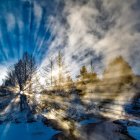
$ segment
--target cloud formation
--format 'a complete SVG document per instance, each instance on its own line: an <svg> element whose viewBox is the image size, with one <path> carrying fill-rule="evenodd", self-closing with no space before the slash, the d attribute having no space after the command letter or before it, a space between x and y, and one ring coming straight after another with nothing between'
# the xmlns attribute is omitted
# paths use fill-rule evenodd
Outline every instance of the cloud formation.
<svg viewBox="0 0 140 140"><path fill-rule="evenodd" d="M55 59L58 54L59 50L64 54L65 61L67 68L71 73L74 77L79 74L79 70L82 65L86 65L89 69L90 61L93 61L94 68L97 73L101 74L110 61L117 56L122 55L127 62L131 65L133 69L136 74L140 74L140 62L139 64L140 56L140 50L139 46L140 42L139 37L140 39L140 5L139 0L96 0L71 0L67 1L63 0L18 0L20 1L15 0L6 2L2 1L0 6L1 10L0 12L1 16L0 17L0 53L1 57L0 60L0 64L7 63L13 60L13 62L17 61L22 55L26 51L33 54L36 58L39 66L41 62L40 70L44 66L49 64L49 58Z"/></svg>
<svg viewBox="0 0 140 140"><path fill-rule="evenodd" d="M137 7L138 0L130 1L132 0L123 0L125 1L117 0L112 1L110 0L87 0L89 1L81 0L83 1L77 0L75 1L72 0L68 1L64 1L64 6L62 12L55 16L51 16L50 20L51 24L51 32L54 34L55 38L49 45L49 49L46 58L42 64L46 64L47 58L50 54L50 58L58 53L58 48L64 52L66 64L70 64L70 71L75 74L77 74L80 66L85 65L89 66L91 58L93 60L96 72L101 73L111 60L120 55L122 55L127 62L131 65L133 69L136 74L140 74L140 66L139 62L140 58L140 48L139 46L140 42L139 37L140 39L139 23L140 25L140 12ZM91 53L93 55L87 55Z"/></svg>

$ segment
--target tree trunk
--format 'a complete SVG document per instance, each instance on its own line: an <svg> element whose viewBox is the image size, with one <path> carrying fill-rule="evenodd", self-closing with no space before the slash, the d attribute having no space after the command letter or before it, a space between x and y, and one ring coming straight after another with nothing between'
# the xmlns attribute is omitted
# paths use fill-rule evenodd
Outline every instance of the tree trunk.
<svg viewBox="0 0 140 140"><path fill-rule="evenodd" d="M23 89L21 84L20 87L20 110L22 113L23 109L23 90L21 89Z"/></svg>
<svg viewBox="0 0 140 140"><path fill-rule="evenodd" d="M20 111L22 112L23 111L23 106L22 105L23 104L23 95L20 93ZM21 91L20 91L21 92Z"/></svg>

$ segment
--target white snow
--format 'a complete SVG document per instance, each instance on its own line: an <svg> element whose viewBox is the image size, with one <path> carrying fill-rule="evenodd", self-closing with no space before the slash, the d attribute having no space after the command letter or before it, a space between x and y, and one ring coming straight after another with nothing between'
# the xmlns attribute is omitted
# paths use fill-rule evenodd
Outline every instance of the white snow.
<svg viewBox="0 0 140 140"><path fill-rule="evenodd" d="M36 122L32 123L21 123L17 124L13 123L9 123L0 125L0 140L20 140L18 139L23 140L50 140L52 137L54 135L60 132L56 130L55 130L50 127L45 126L42 122Z"/></svg>
<svg viewBox="0 0 140 140"><path fill-rule="evenodd" d="M129 135L136 139L136 140L140 140L140 126L128 126L127 128Z"/></svg>

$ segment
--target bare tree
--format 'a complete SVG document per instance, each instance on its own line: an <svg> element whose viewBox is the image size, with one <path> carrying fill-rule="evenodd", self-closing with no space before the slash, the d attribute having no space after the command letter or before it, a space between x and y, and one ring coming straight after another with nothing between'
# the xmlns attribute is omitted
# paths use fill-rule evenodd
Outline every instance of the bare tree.
<svg viewBox="0 0 140 140"><path fill-rule="evenodd" d="M54 66L53 61L54 60L50 59L50 65L51 77L51 87L53 83L53 74L52 76L53 69L53 64Z"/></svg>
<svg viewBox="0 0 140 140"><path fill-rule="evenodd" d="M5 79L3 83L4 86L15 87L17 83L16 77L15 76L15 72L11 69L13 68L8 68L11 70L9 71L8 72L6 77L6 81Z"/></svg>
<svg viewBox="0 0 140 140"><path fill-rule="evenodd" d="M30 84L31 86L31 82L33 74L36 68L35 63L35 59L31 56L33 55L29 55L26 51L26 53L24 53L23 58L18 61L19 62L15 64L14 68L15 74L17 81L17 82L19 86L20 91L24 91L25 90L24 88L28 81L29 86Z"/></svg>
<svg viewBox="0 0 140 140"><path fill-rule="evenodd" d="M92 74L94 72L93 61L91 59L90 63L90 67L91 71Z"/></svg>
<svg viewBox="0 0 140 140"><path fill-rule="evenodd" d="M66 79L68 71L67 73L66 69L66 65L64 63L64 57L62 53L61 52L60 50L58 53L57 60L56 58L57 62L58 74L58 81L57 79L58 83L59 84L57 84L60 90L62 88L62 84L66 84L63 82L67 82L65 81Z"/></svg>
<svg viewBox="0 0 140 140"><path fill-rule="evenodd" d="M23 56L22 59L19 60L14 66L14 67L9 74L9 76L7 80L8 81L12 82L10 81L12 81L13 84L13 81L15 85L16 83L19 87L20 95L20 108L21 112L23 109L23 105L26 99L26 95L25 95L22 93L26 90L27 86L26 89L25 87L27 84L29 89L30 87L31 89L32 82L31 82L33 74L36 68L35 63L35 59L31 56L33 55L29 55L26 51Z"/></svg>
<svg viewBox="0 0 140 140"><path fill-rule="evenodd" d="M62 81L62 71L63 67L62 69L63 65L63 58L61 57L63 57L61 52L59 51L57 59L58 71L59 71L58 76L59 85L61 85Z"/></svg>
<svg viewBox="0 0 140 140"><path fill-rule="evenodd" d="M43 67L43 72L40 74L45 77L46 81L46 84L52 87L52 86L54 82L54 81L53 77L54 79L53 75L54 63L54 62L52 58L49 59L49 64L48 65Z"/></svg>

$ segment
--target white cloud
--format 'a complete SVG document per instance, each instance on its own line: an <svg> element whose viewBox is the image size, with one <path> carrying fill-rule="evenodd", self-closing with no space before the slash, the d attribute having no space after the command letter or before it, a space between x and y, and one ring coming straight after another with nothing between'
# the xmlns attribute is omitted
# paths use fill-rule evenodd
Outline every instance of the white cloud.
<svg viewBox="0 0 140 140"><path fill-rule="evenodd" d="M7 74L7 67L2 65L0 65L0 74L1 72L0 77L0 86L2 84L4 79L6 78Z"/></svg>
<svg viewBox="0 0 140 140"><path fill-rule="evenodd" d="M42 17L42 7L36 2L34 2L34 14L36 18L36 19L39 23Z"/></svg>
<svg viewBox="0 0 140 140"><path fill-rule="evenodd" d="M7 27L8 31L10 31L14 29L15 28L16 20L15 22L15 17L12 13L8 13L6 16Z"/></svg>
<svg viewBox="0 0 140 140"><path fill-rule="evenodd" d="M88 63L92 56L86 57L81 61L77 62L72 59L72 55L78 55L79 58L84 55L86 49L93 50L98 57L101 53L103 57L102 64L97 62L94 64L98 72L100 65L106 66L109 62L117 56L122 55L125 59L127 61L131 64L135 73L140 74L140 69L138 68L139 58L137 55L140 54L140 50L139 46L140 42L139 37L140 39L140 33L133 29L134 25L140 23L139 16L140 18L140 13L139 13L131 8L135 1L127 0L122 1L118 0L110 1L112 0L104 0L98 1L99 3L96 3L97 1L89 0L84 3L83 5L81 1L74 2L76 1L65 1L65 6L63 12L64 13L60 13L60 17L51 17L51 25L52 25L50 29L56 38L49 46L48 55L52 56L53 55L55 56L58 52L58 46L65 46L64 52L66 57L65 61L69 65L71 70L73 74L77 74L81 65ZM66 21L64 22L60 21L62 14ZM131 59L133 55L133 60ZM103 71L103 66L102 69Z"/></svg>

